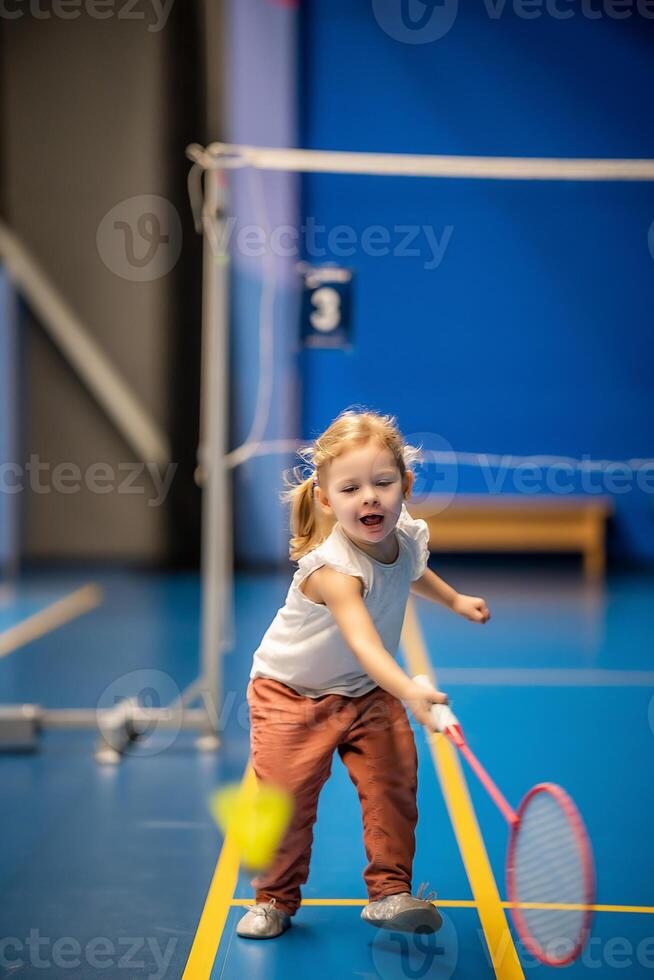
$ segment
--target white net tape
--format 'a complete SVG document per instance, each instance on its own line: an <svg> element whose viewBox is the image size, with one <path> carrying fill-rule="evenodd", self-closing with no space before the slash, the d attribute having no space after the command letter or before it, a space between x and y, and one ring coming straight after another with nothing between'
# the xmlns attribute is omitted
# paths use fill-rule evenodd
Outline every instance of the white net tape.
<svg viewBox="0 0 654 980"><path fill-rule="evenodd" d="M425 449L426 463L433 464L478 467L498 467L508 469L520 468L525 466L544 467L566 466L576 471L603 471L616 466L625 468L633 471L654 469L654 458L635 458L620 460L604 460L551 455L525 455L509 454L501 455L472 452L444 452ZM261 455L288 454L296 452L307 444L306 440L288 439L262 441L249 444L246 457ZM240 457L236 463L228 459L228 465L233 466L243 461Z"/></svg>
<svg viewBox="0 0 654 980"><path fill-rule="evenodd" d="M205 148L195 143L187 149L187 156L204 169L229 169L245 167L291 172L347 173L369 175L441 178L611 181L615 180L638 181L654 181L654 159L500 157L402 154L392 153L366 153L261 147L220 143L213 143Z"/></svg>
<svg viewBox="0 0 654 980"><path fill-rule="evenodd" d="M260 171L343 173L366 175L437 178L611 181L654 181L654 159L498 157L364 153L261 147L213 142L207 146L192 144L187 147L187 156L194 164L189 179L189 188L199 226L205 229L215 255L225 256L225 244L218 241L214 215L205 215L198 199L203 195L198 175L205 171L247 168L258 178ZM304 444L297 440L265 440L261 438L267 424L272 386L267 381L272 369L272 313L275 291L275 265L265 260L260 309L260 376L262 380L258 393L255 420L245 441L225 456L227 468L236 468L254 456L293 453ZM579 471L601 471L617 465L635 471L654 467L654 459L606 460L576 459L560 456L540 456L494 455L471 452L427 452L427 462L436 464L511 469L527 466L564 466ZM259 180L255 178L252 189L254 207L261 227L268 227L264 193Z"/></svg>

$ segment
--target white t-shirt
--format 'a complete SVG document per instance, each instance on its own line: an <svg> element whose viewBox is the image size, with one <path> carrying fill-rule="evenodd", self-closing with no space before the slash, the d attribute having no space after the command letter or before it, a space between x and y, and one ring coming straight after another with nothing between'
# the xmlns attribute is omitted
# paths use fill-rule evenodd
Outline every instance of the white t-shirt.
<svg viewBox="0 0 654 980"><path fill-rule="evenodd" d="M425 521L412 519L404 504L394 532L400 545L396 562L385 564L371 557L351 542L337 521L326 540L300 559L283 607L279 609L254 654L250 678L265 677L276 679L304 696L317 697L329 693L358 697L373 689L377 684L365 671L346 641L328 606L312 601L298 587L316 568L328 565L339 571L361 578L364 586L362 597L386 650L394 656L398 648L411 582L421 577L427 567L429 530Z"/></svg>

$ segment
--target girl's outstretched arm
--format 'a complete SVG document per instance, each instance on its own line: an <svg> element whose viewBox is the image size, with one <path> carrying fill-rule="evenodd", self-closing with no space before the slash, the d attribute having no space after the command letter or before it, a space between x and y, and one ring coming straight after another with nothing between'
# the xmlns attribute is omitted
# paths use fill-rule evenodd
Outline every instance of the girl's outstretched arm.
<svg viewBox="0 0 654 980"><path fill-rule="evenodd" d="M460 594L430 569L426 569L423 575L418 579L411 583L411 592L421 596L431 601L439 603L456 613L473 622L486 623L490 618L490 612L486 603L483 598Z"/></svg>
<svg viewBox="0 0 654 980"><path fill-rule="evenodd" d="M404 702L420 724L425 725L432 731L436 730L431 712L431 706L436 703L448 703L447 695L433 687L425 688L415 682L403 670L385 647L362 598L361 581L353 576L323 566L312 575L322 600L332 613L345 639L366 672L379 686Z"/></svg>

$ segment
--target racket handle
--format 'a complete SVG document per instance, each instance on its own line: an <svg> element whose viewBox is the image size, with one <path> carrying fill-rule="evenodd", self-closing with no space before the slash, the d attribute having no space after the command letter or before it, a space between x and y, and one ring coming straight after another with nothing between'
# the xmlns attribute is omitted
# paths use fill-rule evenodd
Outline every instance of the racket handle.
<svg viewBox="0 0 654 980"><path fill-rule="evenodd" d="M449 729L454 729L460 733L460 724L448 704L433 704L431 708L432 719L438 731L442 733ZM433 684L426 675L415 675L412 680L421 686L433 688Z"/></svg>

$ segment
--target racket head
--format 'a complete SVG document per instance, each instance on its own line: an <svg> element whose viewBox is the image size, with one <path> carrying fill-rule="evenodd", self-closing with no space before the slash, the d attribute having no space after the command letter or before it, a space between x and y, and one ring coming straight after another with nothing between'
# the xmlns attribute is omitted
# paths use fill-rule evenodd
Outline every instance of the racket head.
<svg viewBox="0 0 654 980"><path fill-rule="evenodd" d="M521 801L510 835L506 867L506 884L513 922L520 938L529 952L542 963L551 966L564 966L574 961L582 951L590 931L595 894L595 876L591 847L583 821L573 801L561 787L552 783L541 783L531 789ZM575 906L575 908L523 908L523 903ZM555 953L556 945L565 947L563 952Z"/></svg>

